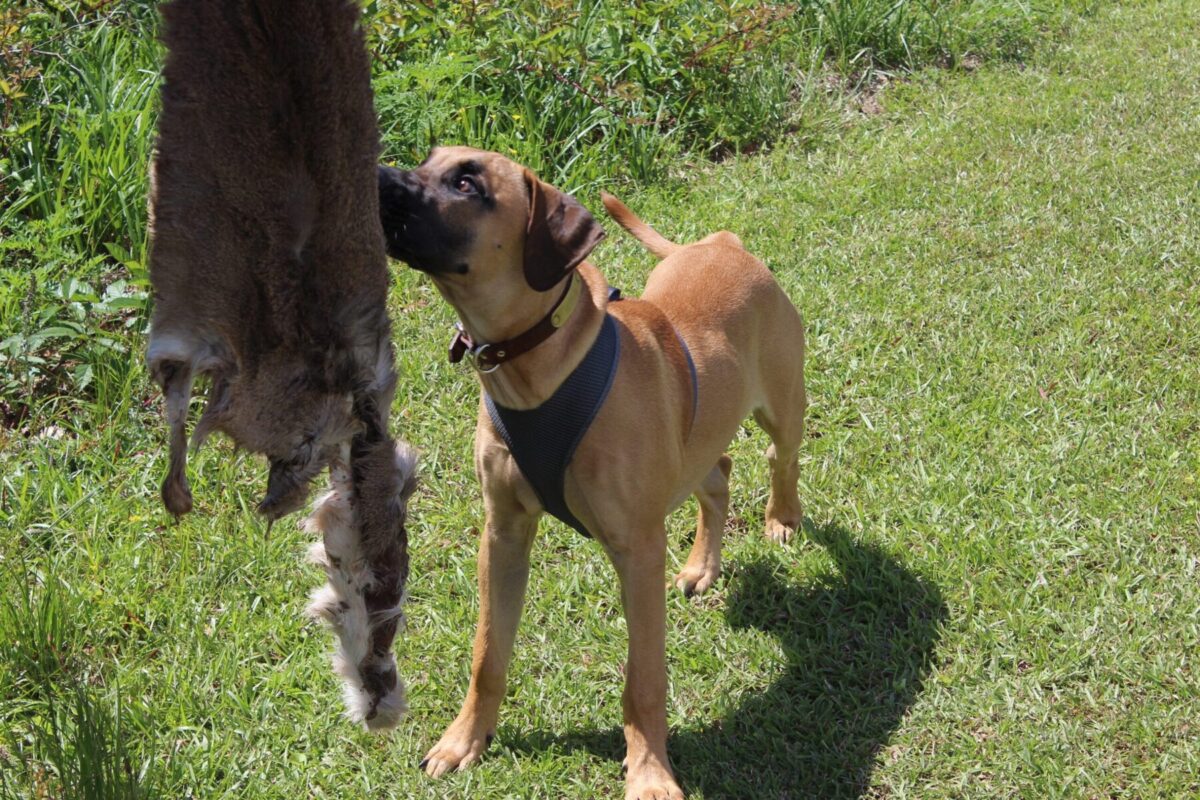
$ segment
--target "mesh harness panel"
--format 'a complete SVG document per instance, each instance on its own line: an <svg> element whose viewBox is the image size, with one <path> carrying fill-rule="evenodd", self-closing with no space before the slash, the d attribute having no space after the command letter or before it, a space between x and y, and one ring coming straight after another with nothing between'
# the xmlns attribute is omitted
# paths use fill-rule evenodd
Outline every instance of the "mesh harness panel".
<svg viewBox="0 0 1200 800"><path fill-rule="evenodd" d="M492 423L510 450L523 476L528 480L547 512L589 538L591 534L566 505L564 486L565 472L579 444L606 399L616 373L620 352L618 331L613 317L606 313L597 339L580 364L546 402L534 409L514 410L498 405L485 392L485 404ZM698 400L698 384L694 362L686 343L679 337L687 360L693 391L693 421Z"/></svg>
<svg viewBox="0 0 1200 800"><path fill-rule="evenodd" d="M619 357L619 340L614 319L606 313L597 339L580 364L546 402L534 409L514 410L497 405L489 395L485 395L485 404L493 424L507 445L524 477L530 482L547 512L587 536L591 536L584 526L567 507L563 489L565 471L578 445L606 398L615 375Z"/></svg>

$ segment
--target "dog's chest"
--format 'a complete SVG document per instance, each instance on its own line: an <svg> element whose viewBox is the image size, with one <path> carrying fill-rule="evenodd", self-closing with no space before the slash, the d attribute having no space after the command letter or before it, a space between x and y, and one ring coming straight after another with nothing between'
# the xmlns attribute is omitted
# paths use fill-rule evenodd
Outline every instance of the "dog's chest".
<svg viewBox="0 0 1200 800"><path fill-rule="evenodd" d="M596 340L580 364L546 402L534 409L514 410L498 405L485 392L485 404L493 425L506 444L523 475L531 484L547 512L586 536L591 536L586 528L568 508L564 491L565 472L579 444L605 401L617 370L620 354L619 337L615 321L611 315L606 315Z"/></svg>

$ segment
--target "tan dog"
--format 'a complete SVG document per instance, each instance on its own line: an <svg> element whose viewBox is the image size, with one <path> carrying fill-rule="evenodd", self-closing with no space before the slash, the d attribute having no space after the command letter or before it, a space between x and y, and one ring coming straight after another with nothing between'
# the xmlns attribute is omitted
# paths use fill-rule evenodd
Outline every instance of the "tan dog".
<svg viewBox="0 0 1200 800"><path fill-rule="evenodd" d="M619 576L630 638L623 703L627 749L627 798L682 798L667 759L664 577L666 550L665 516L692 493L701 507L694 547L674 584L687 593L706 591L720 573L720 544L728 508L730 459L723 451L751 412L770 436L771 491L766 510L766 534L785 543L802 522L796 486L805 407L803 321L764 265L744 250L737 236L721 231L691 245L675 245L654 232L613 197L603 199L611 215L663 260L650 274L643 298L608 304L606 279L583 259L604 234L590 214L571 197L539 181L530 171L497 154L456 147L436 149L415 171L380 169L381 211L390 254L427 273L459 315L478 367L483 388L496 404L512 409L533 409L545 402L582 360L598 336L606 312L616 318L621 356L606 399L580 443L562 481L567 506L609 554ZM543 506L481 403L474 452L487 514L477 570L481 603L469 689L460 713L421 764L434 777L477 761L493 737L527 582L530 551ZM496 365L483 358L565 308L576 269L585 289L553 333L523 354ZM692 379L680 337L691 352L698 384L698 402L694 407Z"/></svg>

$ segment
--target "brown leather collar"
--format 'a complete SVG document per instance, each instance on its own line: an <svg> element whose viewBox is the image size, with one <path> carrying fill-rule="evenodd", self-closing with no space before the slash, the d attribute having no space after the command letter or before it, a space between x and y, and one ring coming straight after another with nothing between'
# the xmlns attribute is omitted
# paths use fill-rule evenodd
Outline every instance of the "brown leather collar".
<svg viewBox="0 0 1200 800"><path fill-rule="evenodd" d="M546 340L568 320L578 302L583 282L577 273L573 272L562 295L547 315L531 328L512 338L499 342L475 344L460 323L456 323L456 333L449 347L449 362L458 363L465 355L469 355L468 363L476 370L485 373L492 372L503 363L527 352Z"/></svg>

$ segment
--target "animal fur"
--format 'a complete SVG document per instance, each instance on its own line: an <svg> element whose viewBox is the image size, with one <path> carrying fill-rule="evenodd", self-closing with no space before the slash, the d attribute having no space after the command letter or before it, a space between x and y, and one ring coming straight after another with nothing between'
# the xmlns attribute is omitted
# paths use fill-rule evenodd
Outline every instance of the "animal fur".
<svg viewBox="0 0 1200 800"><path fill-rule="evenodd" d="M266 456L271 468L259 510L272 521L304 505L311 481L332 463L333 489L309 525L325 534L325 564L331 592L356 610L354 625L333 626L342 640L339 672L347 682L352 716L374 729L395 723L402 708L402 693L390 651L407 576L406 502L414 484L415 459L389 435L387 418L396 382L386 306L388 273L379 221L375 169L379 148L367 56L359 27L359 5L351 0L176 0L162 5L166 58L157 154L151 170L151 276L155 299L147 361L163 391L170 434L169 470L161 490L165 506L178 517L194 504L186 476L188 411L193 383L200 375L210 378L207 403L191 439L196 448L212 430L223 432L241 446ZM338 560L356 572L342 573Z"/></svg>
<svg viewBox="0 0 1200 800"><path fill-rule="evenodd" d="M393 727L407 710L403 681L399 681L394 656L390 651L377 652L371 647L372 628L389 625L393 630L403 626L403 594L393 605L371 609L366 602L367 595L379 588L379 580L357 534L353 484L349 468L340 459L330 466L330 490L315 502L312 513L301 525L306 532L323 535L323 541L312 545L309 552L309 561L323 567L329 583L312 593L307 615L328 624L339 640L333 659L334 671L344 679L344 698L348 716L373 731ZM409 448L400 444L395 453L398 474L412 474L416 456ZM399 490L398 496L404 500L415 485L410 483Z"/></svg>

